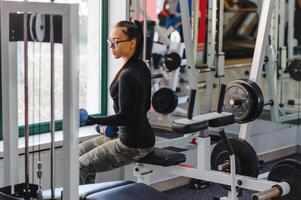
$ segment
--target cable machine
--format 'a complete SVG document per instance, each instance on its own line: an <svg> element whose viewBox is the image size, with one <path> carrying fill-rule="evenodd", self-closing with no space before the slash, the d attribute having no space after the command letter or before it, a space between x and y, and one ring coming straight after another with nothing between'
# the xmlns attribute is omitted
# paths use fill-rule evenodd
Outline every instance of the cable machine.
<svg viewBox="0 0 301 200"><path fill-rule="evenodd" d="M50 43L51 49L51 59L50 63L51 69L51 114L50 118L51 136L51 184L52 196L54 200L54 187L53 172L55 120L54 111L55 106L54 97L54 72L55 68L54 63L54 43L62 43L63 47L63 130L64 138L63 142L64 150L63 157L64 155L63 184L64 191L63 198L69 200L74 199L78 199L78 179L79 175L78 160L78 117L77 113L78 109L78 72L77 68L78 64L78 42L79 28L78 3L40 2L1 1L1 32L2 72L2 89L3 95L2 99L3 119L4 167L4 182L6 194L12 196L28 199L38 198L36 191L38 188L29 182L29 139L28 84L28 42L46 42ZM25 183L19 183L18 172L19 167L18 162L18 105L17 98L18 94L17 79L17 41L24 42L24 94L25 154ZM42 23L40 27L32 29L33 19L33 13L39 13L46 17L45 24ZM61 19L60 34L54 21L58 18ZM21 24L13 24L21 21L18 19L22 19ZM40 35L46 36L41 40ZM39 18L43 22L44 18ZM17 27L22 27L16 31ZM41 162L38 167L41 167Z"/></svg>

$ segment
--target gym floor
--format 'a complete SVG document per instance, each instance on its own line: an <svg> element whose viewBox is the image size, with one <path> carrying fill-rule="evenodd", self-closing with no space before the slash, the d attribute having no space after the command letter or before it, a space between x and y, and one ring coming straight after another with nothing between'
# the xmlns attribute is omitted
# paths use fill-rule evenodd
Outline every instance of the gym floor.
<svg viewBox="0 0 301 200"><path fill-rule="evenodd" d="M215 196L216 197L222 197L227 195L227 190L225 189L220 185L216 184L212 184L209 186L203 189L195 189L192 184L171 190L164 192L167 195L172 199L175 200L181 200L185 199L190 200L213 200ZM260 173L263 173L269 171L272 167L278 160L275 161L266 163L261 166ZM255 191L245 190L243 194L239 199L242 200L249 200L254 192ZM280 159L295 159L301 161L301 154L295 154L285 158Z"/></svg>

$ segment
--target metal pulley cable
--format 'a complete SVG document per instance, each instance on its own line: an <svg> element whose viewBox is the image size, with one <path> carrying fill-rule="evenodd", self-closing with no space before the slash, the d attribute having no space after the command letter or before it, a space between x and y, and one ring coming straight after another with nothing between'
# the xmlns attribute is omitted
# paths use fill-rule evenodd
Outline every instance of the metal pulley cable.
<svg viewBox="0 0 301 200"><path fill-rule="evenodd" d="M38 131L39 136L38 152L38 161L37 166L38 164L37 171L37 175L39 183L38 184L40 189L41 187L42 169L41 152L41 42L39 42L39 82L39 88L38 92L39 100L38 106L39 110L38 115L39 122Z"/></svg>
<svg viewBox="0 0 301 200"><path fill-rule="evenodd" d="M29 139L29 133L28 108L28 43L27 26L27 22L28 14L24 12L23 23L23 29L24 49L24 118L24 128L25 148L25 191L26 197L30 190L29 185L29 151L28 147Z"/></svg>
<svg viewBox="0 0 301 200"><path fill-rule="evenodd" d="M35 153L35 140L34 136L35 126L35 59L35 41L33 41L32 46L32 79L32 107L33 105L32 112L32 129L33 137L32 135L33 140L32 145L32 183L34 183L34 171Z"/></svg>

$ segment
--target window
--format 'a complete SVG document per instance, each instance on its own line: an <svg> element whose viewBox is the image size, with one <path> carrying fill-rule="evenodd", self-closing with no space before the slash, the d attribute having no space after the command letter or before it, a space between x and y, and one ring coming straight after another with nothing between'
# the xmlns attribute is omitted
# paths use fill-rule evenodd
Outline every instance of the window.
<svg viewBox="0 0 301 200"><path fill-rule="evenodd" d="M108 16L108 1L90 0L81 0L79 11L80 28L79 45L79 107L87 109L90 114L96 114L105 115L107 110L107 45L106 40L107 36ZM30 134L49 131L50 111L50 43L29 42L28 47L28 65L29 89L29 112ZM55 44L55 109L56 129L62 129L61 123L63 111L63 84L62 80L63 76L63 61L62 54L63 48L62 44ZM24 72L23 68L24 58L24 53L23 42L17 42L18 81L18 119L20 137L23 135L24 115ZM0 139L2 139L2 129L1 130ZM2 118L1 120L1 127L2 127Z"/></svg>

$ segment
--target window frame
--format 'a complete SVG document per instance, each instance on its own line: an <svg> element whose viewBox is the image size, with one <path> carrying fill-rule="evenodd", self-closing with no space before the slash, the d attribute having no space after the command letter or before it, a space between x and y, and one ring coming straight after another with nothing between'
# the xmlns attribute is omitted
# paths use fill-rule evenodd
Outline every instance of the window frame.
<svg viewBox="0 0 301 200"><path fill-rule="evenodd" d="M100 4L101 17L100 24L100 31L101 35L100 44L101 49L100 52L100 57L101 63L100 68L100 72L99 76L101 81L99 82L100 86L99 95L100 93L100 100L99 105L101 112L93 115L98 116L102 116L107 115L107 100L108 94L107 90L108 82L108 61L107 42L101 42L107 40L108 34L108 0L102 0ZM29 125L29 131L30 135L32 135L50 132L50 121L47 122L37 123ZM2 70L0 70L0 99L0 141L4 140L3 139L3 133L2 124L3 124L2 117L3 119L2 112ZM56 131L62 130L62 120L55 120L55 127ZM24 137L24 125L19 126L19 137ZM0 55L0 68L2 62L2 58ZM1 56L1 49L0 47L0 54ZM1 46L1 41L0 44Z"/></svg>

